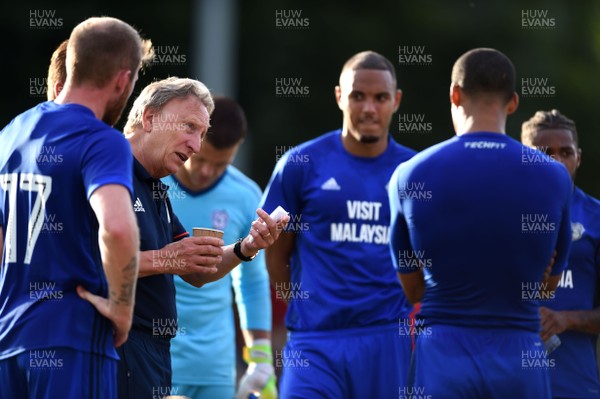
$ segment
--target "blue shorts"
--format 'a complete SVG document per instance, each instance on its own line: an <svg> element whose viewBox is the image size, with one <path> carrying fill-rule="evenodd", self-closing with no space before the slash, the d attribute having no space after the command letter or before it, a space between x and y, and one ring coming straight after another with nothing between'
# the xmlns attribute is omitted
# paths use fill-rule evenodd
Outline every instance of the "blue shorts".
<svg viewBox="0 0 600 399"><path fill-rule="evenodd" d="M397 399L399 387L406 386L411 352L411 341L410 336L399 334L398 324L320 332L291 332L287 344L282 352L274 354L276 367L283 367L283 372L279 389L280 397L288 399L302 398L306 399L331 398L360 399L366 398Z"/></svg>
<svg viewBox="0 0 600 399"><path fill-rule="evenodd" d="M53 398L89 398L93 399L112 398L116 397L116 376L117 360L101 355L83 352L70 348L45 348L41 349L28 350L12 357L0 360L0 398L38 399Z"/></svg>
<svg viewBox="0 0 600 399"><path fill-rule="evenodd" d="M469 398L503 399L510 398L533 398L538 399L551 398L549 371L554 366L552 360L546 358L546 354L538 333L494 328L487 329L439 325L430 325L431 334L418 336L414 359L414 382L399 399L410 398L409 394L423 397L448 399Z"/></svg>
<svg viewBox="0 0 600 399"><path fill-rule="evenodd" d="M161 399L165 396L172 395L171 374L170 341L165 339L132 329L126 343L116 350L121 359L118 364L117 377L118 399Z"/></svg>

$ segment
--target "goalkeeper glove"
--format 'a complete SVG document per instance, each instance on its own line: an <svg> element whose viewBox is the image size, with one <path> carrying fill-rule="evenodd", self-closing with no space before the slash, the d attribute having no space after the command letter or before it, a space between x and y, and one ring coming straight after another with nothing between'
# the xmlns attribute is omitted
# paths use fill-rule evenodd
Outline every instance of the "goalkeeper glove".
<svg viewBox="0 0 600 399"><path fill-rule="evenodd" d="M273 359L271 345L269 339L257 339L251 348L244 347L244 359L248 365L247 371L241 379L239 387L235 399L248 399L250 394L259 394L260 399L277 399L278 395L276 385L276 379L272 363Z"/></svg>

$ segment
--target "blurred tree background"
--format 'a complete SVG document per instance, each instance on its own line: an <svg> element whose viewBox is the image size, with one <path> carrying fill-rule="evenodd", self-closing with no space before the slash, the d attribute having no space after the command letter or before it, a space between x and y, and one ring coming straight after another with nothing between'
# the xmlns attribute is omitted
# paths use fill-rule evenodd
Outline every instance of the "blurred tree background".
<svg viewBox="0 0 600 399"><path fill-rule="evenodd" d="M518 138L521 123L537 110L556 108L577 122L584 161L579 173L578 184L591 194L600 197L600 186L594 172L600 168L600 141L596 133L595 108L600 87L600 78L597 73L600 63L600 3L596 1L453 1L433 0L391 1L371 4L354 0L321 2L282 0L232 1L236 6L231 15L236 28L235 63L231 79L235 81L233 94L247 111L251 133L238 165L264 188L280 151L341 126L341 116L332 93L346 58L359 51L371 49L386 55L396 66L399 86L404 92L399 114L421 119L429 128L416 133L400 129L398 115L393 120L391 133L399 142L419 150L453 136L448 99L450 69L455 59L466 50L475 47L494 47L506 53L514 62L518 74L517 89L522 98L519 110L509 118L507 130L512 137ZM109 15L120 18L137 27L161 49L178 47L179 62L158 63L141 76L131 99L150 81L176 75L198 78L214 89L209 78L203 78L194 42L198 44L198 2L148 0L127 2L107 0L78 3L62 1L47 2L26 0L19 3L3 3L0 16L2 40L1 65L5 88L1 100L0 124L4 126L18 113L44 100L40 87L52 52L78 22L90 16ZM305 94L287 97L278 95L279 79L300 79ZM400 61L402 50L418 48L428 61L414 65ZM549 95L523 96L522 79L541 82L537 85ZM61 26L32 28L30 19L43 17L47 20L61 18ZM219 46L221 37L216 31L208 40Z"/></svg>

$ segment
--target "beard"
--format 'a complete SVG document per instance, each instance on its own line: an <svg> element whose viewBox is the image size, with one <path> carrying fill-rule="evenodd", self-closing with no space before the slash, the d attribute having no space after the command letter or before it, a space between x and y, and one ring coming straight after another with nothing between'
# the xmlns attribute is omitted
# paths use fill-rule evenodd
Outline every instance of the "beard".
<svg viewBox="0 0 600 399"><path fill-rule="evenodd" d="M112 101L107 104L106 109L102 118L102 121L111 126L115 126L120 119L125 108L127 104L129 97L130 90L128 89L122 93L122 96Z"/></svg>
<svg viewBox="0 0 600 399"><path fill-rule="evenodd" d="M376 136L370 136L362 135L358 138L361 143L370 144L378 142L380 139L380 137Z"/></svg>
<svg viewBox="0 0 600 399"><path fill-rule="evenodd" d="M366 115L359 118L355 127L358 134L358 142L365 144L370 144L377 143L381 137L378 133L373 134L373 130L378 130L381 128L379 119L372 115ZM369 128L362 125L369 122Z"/></svg>

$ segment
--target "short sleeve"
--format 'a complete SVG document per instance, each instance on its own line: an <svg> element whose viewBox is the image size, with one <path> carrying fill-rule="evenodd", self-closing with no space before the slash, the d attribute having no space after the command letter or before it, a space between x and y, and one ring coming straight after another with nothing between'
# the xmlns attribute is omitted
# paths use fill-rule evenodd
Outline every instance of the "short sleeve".
<svg viewBox="0 0 600 399"><path fill-rule="evenodd" d="M173 242L178 241L184 238L189 236L189 234L181 223L177 216L176 215L172 210L172 208L169 203L169 210L171 213L172 228L173 234L173 239L172 237Z"/></svg>
<svg viewBox="0 0 600 399"><path fill-rule="evenodd" d="M82 172L83 180L88 200L94 191L102 186L110 184L117 184L125 186L133 197L133 184L132 180L133 168L133 158L130 146L126 139L117 130L112 129L104 131L98 131L92 134L85 152L82 159Z"/></svg>

